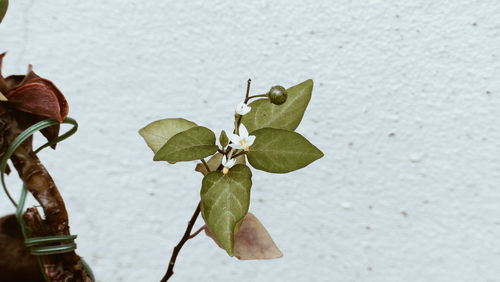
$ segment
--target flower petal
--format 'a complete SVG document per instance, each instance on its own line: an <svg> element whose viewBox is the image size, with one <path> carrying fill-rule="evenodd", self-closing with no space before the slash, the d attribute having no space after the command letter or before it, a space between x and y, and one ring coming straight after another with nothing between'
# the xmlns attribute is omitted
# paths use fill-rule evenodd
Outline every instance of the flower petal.
<svg viewBox="0 0 500 282"><path fill-rule="evenodd" d="M244 102L241 102L237 104L235 111L238 114L243 115L243 112L245 108L243 107L245 106Z"/></svg>
<svg viewBox="0 0 500 282"><path fill-rule="evenodd" d="M240 115L244 115L250 112L251 108L246 103L242 102L240 102L237 106L235 112Z"/></svg>
<svg viewBox="0 0 500 282"><path fill-rule="evenodd" d="M240 140L241 140L240 136L237 135L233 133L227 133L227 136L230 141L235 144L240 144Z"/></svg>
<svg viewBox="0 0 500 282"><path fill-rule="evenodd" d="M256 138L256 136L251 135L253 136L248 136L246 139L247 145L250 146L253 144Z"/></svg>
<svg viewBox="0 0 500 282"><path fill-rule="evenodd" d="M247 106L246 107L246 103L245 106L242 111L241 115L245 115L251 111L251 107Z"/></svg>
<svg viewBox="0 0 500 282"><path fill-rule="evenodd" d="M239 127L239 132L238 132L241 139L249 137L248 136L248 131L242 122Z"/></svg>
<svg viewBox="0 0 500 282"><path fill-rule="evenodd" d="M228 145L234 149L239 149L239 150L243 149L242 145L240 143L236 143Z"/></svg>
<svg viewBox="0 0 500 282"><path fill-rule="evenodd" d="M228 168L232 168L234 165L236 161L236 159L231 159L224 165L228 167Z"/></svg>
<svg viewBox="0 0 500 282"><path fill-rule="evenodd" d="M12 75L5 78L5 84L8 89L12 89L17 87L20 86L25 77L25 75Z"/></svg>

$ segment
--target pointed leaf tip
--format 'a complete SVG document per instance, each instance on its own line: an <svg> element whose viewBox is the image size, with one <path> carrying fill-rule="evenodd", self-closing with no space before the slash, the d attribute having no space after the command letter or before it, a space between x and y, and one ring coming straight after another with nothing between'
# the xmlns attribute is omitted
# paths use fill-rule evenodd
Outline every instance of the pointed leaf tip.
<svg viewBox="0 0 500 282"><path fill-rule="evenodd" d="M256 130L261 128L268 127L290 130L295 130L300 123L311 98L313 87L313 80L310 79L287 89L288 97L284 104L278 105L271 104L268 99L261 99L250 103L252 110L246 115L242 117L242 122L246 125L249 132L251 133Z"/></svg>
<svg viewBox="0 0 500 282"><path fill-rule="evenodd" d="M147 144L155 154L163 147L171 137L177 134L193 127L197 126L197 124L188 120L181 118L168 118L166 119L159 120L152 122L143 128L139 130L139 133L144 139Z"/></svg>
<svg viewBox="0 0 500 282"><path fill-rule="evenodd" d="M283 255L272 239L269 233L256 216L249 212L244 218L238 231L235 236L234 243L234 256L241 260L260 260L281 258ZM212 238L219 247L223 248L221 244L216 240L213 234L205 224L205 233L208 237Z"/></svg>
<svg viewBox="0 0 500 282"><path fill-rule="evenodd" d="M282 129L270 128L263 128L251 133L256 136L255 143L250 147L250 151L247 153L248 161L254 168L268 172L275 173L287 173L304 167L324 156L322 151L321 151L304 137L298 133Z"/></svg>
<svg viewBox="0 0 500 282"><path fill-rule="evenodd" d="M176 134L169 139L166 144L162 146L154 156L154 161L166 161L173 162L198 160L213 155L218 149L215 143L215 134L208 128L200 126L196 126Z"/></svg>
<svg viewBox="0 0 500 282"><path fill-rule="evenodd" d="M238 225L247 213L250 201L250 191L252 183L251 178L252 175L250 170L246 165L238 164L229 170L227 174L217 171L209 173L203 178L202 187L200 194L202 202L202 214L208 226L217 240L227 252L230 256L234 256L234 235Z"/></svg>

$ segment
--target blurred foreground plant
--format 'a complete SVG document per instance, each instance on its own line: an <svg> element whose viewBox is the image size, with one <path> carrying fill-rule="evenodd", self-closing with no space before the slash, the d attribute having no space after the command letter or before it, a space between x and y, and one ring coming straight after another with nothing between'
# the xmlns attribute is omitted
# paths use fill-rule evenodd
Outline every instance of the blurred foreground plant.
<svg viewBox="0 0 500 282"><path fill-rule="evenodd" d="M85 282L93 280L91 271L76 253L75 235L71 235L67 211L62 197L50 174L42 164L37 154L41 149L50 146L55 149L57 143L76 132L77 122L67 117L68 105L64 96L52 82L35 74L30 64L27 75L12 75L4 78L1 72L4 53L0 57L0 157L1 183L7 195L17 210L15 217L9 216L0 219L3 223L0 227L0 246L0 281L78 281ZM4 179L4 173L9 173L8 158L12 163L24 184L21 194L21 200L16 203L7 190ZM43 209L43 218L36 207L28 208L25 213L23 209L27 192L31 193ZM33 139L32 134L40 130L49 142L35 150L32 144ZM70 123L74 128L59 137L60 123ZM37 255L39 265L31 254ZM17 225L13 223L13 219L18 221Z"/></svg>

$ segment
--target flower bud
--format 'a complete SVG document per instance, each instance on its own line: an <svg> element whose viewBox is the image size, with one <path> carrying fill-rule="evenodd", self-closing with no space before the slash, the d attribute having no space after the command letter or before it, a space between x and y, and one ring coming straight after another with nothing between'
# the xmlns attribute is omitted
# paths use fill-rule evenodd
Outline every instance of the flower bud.
<svg viewBox="0 0 500 282"><path fill-rule="evenodd" d="M267 94L272 104L279 105L284 104L287 99L287 91L283 86L277 85L278 86L273 86Z"/></svg>
<svg viewBox="0 0 500 282"><path fill-rule="evenodd" d="M222 147L223 148L224 148L228 145L229 141L229 140L225 131L223 130L222 130L220 135L219 138L219 142Z"/></svg>

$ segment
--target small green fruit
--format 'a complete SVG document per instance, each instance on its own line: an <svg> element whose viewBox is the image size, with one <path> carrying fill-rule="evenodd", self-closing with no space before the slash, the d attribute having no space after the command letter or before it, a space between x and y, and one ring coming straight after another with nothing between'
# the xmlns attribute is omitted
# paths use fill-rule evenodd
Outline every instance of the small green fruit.
<svg viewBox="0 0 500 282"><path fill-rule="evenodd" d="M271 102L272 103L276 105L280 105L286 102L288 94L287 95L287 91L283 86L277 85L278 86L273 86L267 94Z"/></svg>

